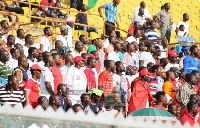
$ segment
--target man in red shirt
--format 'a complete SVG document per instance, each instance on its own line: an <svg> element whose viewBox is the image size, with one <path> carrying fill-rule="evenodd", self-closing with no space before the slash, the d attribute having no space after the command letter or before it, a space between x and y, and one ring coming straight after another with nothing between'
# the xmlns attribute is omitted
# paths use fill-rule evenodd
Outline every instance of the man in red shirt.
<svg viewBox="0 0 200 128"><path fill-rule="evenodd" d="M106 96L111 95L111 94L113 91L113 78L111 72L114 72L116 70L116 66L114 61L112 60L107 60L106 67L106 69L99 75L98 84L98 88L104 91L104 95Z"/></svg>
<svg viewBox="0 0 200 128"><path fill-rule="evenodd" d="M167 98L165 94L165 92L161 91L160 91L156 93L155 96L156 100L156 104L152 105L152 107L159 108L165 110L167 110L165 108L167 105Z"/></svg>
<svg viewBox="0 0 200 128"><path fill-rule="evenodd" d="M129 27L127 38L130 36L134 36L133 35L135 29L139 29L140 25L138 21L135 21L134 23L134 27L133 25L130 29Z"/></svg>
<svg viewBox="0 0 200 128"><path fill-rule="evenodd" d="M38 84L38 79L40 79L42 73L41 72L42 70L38 64L34 64L30 69L31 69L32 78L29 79L26 83L24 87L25 96L28 104L30 104L34 109L38 104L38 98L41 96L39 82Z"/></svg>
<svg viewBox="0 0 200 128"><path fill-rule="evenodd" d="M52 54L52 55L55 62L54 66L51 68L51 71L53 75L54 79L54 94L57 94L57 89L58 85L63 83L63 76L59 67L61 66L61 59L59 54L56 53Z"/></svg>
<svg viewBox="0 0 200 128"><path fill-rule="evenodd" d="M85 74L87 78L88 86L89 86L88 90L90 90L94 88L96 88L96 80L94 75L94 71L93 73L92 68L95 68L96 66L96 57L94 55L90 54L88 54L87 65L87 67L84 71Z"/></svg>
<svg viewBox="0 0 200 128"><path fill-rule="evenodd" d="M193 101L189 101L187 105L187 110L189 111L184 113L186 114L182 115L184 116L180 118L182 119L180 120L183 125L187 122L189 122L191 126L192 125L193 126L194 125L196 121L195 122L196 118L195 120L195 115L198 114L198 106L197 102Z"/></svg>
<svg viewBox="0 0 200 128"><path fill-rule="evenodd" d="M50 11L49 11L48 7L43 7L46 6L55 7L55 2L52 0L42 0L40 3L40 5L44 5L45 6L40 6L38 9L38 10L43 11L47 14L45 15L50 15Z"/></svg>

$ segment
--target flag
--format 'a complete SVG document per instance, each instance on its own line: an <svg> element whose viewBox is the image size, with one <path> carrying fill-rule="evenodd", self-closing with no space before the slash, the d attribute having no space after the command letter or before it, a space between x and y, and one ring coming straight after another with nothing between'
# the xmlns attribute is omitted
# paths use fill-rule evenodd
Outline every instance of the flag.
<svg viewBox="0 0 200 128"><path fill-rule="evenodd" d="M87 9L90 10L90 9L95 7L98 1L99 0L88 0L88 2Z"/></svg>

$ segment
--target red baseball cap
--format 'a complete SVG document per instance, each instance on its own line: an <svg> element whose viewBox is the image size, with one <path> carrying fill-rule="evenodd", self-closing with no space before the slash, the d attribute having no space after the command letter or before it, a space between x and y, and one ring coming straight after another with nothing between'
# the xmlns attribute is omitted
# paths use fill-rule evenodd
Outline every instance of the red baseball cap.
<svg viewBox="0 0 200 128"><path fill-rule="evenodd" d="M82 60L83 61L87 59L84 59L80 56L76 56L74 59L74 61L75 63Z"/></svg>
<svg viewBox="0 0 200 128"><path fill-rule="evenodd" d="M45 71L42 69L41 68L38 64L33 64L31 68L30 67L31 70L34 69L42 71Z"/></svg>
<svg viewBox="0 0 200 128"><path fill-rule="evenodd" d="M173 50L169 50L168 53L169 57L178 57L177 53Z"/></svg>
<svg viewBox="0 0 200 128"><path fill-rule="evenodd" d="M149 75L152 76L152 73L148 72L146 68L144 69L139 72L139 76Z"/></svg>
<svg viewBox="0 0 200 128"><path fill-rule="evenodd" d="M88 58L89 57L96 59L98 57L96 57L92 54L88 54Z"/></svg>

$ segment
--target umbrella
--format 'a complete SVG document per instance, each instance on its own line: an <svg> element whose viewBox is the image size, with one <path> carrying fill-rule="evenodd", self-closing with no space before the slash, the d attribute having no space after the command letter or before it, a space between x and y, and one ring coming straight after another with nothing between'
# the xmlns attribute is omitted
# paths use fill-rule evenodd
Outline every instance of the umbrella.
<svg viewBox="0 0 200 128"><path fill-rule="evenodd" d="M145 108L137 110L129 114L129 116L132 116L134 120L135 119L140 119L138 118L142 119L140 118L147 120L147 119L158 120L164 120L162 121L166 120L175 121L177 120L175 116L174 116L170 113L164 110L158 108L152 107L148 107L150 108Z"/></svg>

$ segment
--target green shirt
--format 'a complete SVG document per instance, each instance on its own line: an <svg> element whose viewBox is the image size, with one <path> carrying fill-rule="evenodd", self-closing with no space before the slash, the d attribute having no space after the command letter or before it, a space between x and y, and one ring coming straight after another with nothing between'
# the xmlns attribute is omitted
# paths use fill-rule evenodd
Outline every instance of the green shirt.
<svg viewBox="0 0 200 128"><path fill-rule="evenodd" d="M95 46L91 44L88 48L87 50L87 54L88 54L92 51L96 51L96 47Z"/></svg>
<svg viewBox="0 0 200 128"><path fill-rule="evenodd" d="M1 62L0 63L0 77L4 78L4 79L8 80L8 76L12 74L11 68L8 66L10 65L4 64Z"/></svg>

